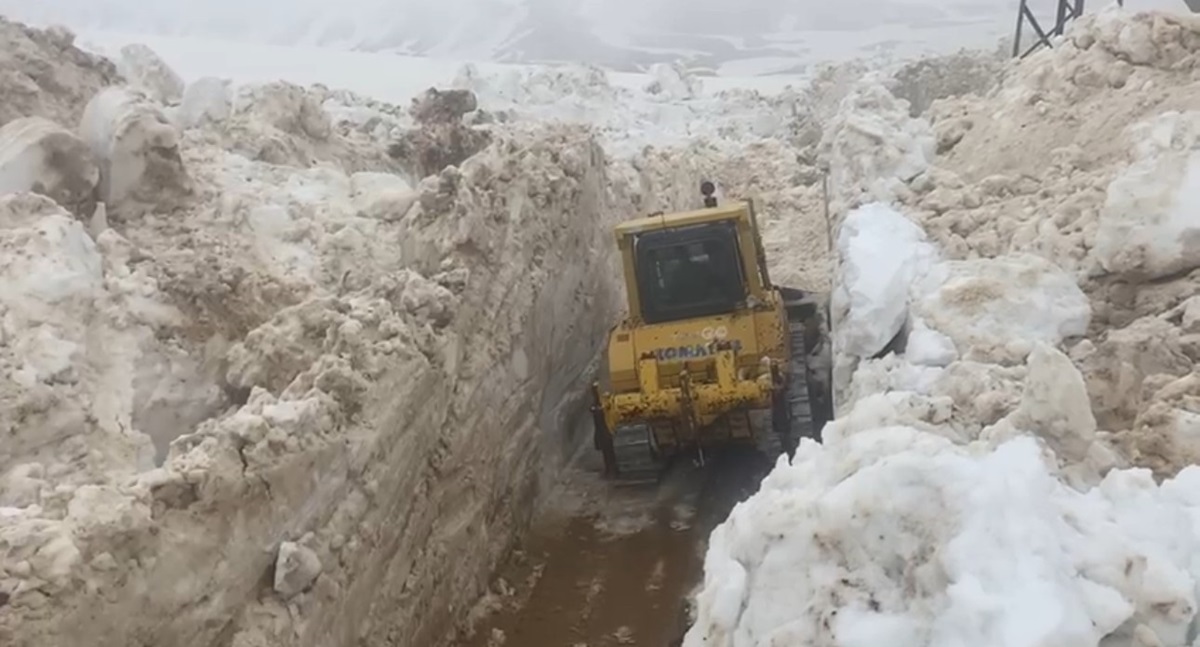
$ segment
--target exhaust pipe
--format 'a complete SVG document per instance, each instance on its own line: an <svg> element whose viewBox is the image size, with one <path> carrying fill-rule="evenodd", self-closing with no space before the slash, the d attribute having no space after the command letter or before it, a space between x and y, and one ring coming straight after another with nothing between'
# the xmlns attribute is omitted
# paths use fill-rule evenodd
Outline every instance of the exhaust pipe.
<svg viewBox="0 0 1200 647"><path fill-rule="evenodd" d="M704 198L704 208L713 208L717 206L717 200L714 194L715 192L715 185L710 181L704 180L700 186L700 190Z"/></svg>

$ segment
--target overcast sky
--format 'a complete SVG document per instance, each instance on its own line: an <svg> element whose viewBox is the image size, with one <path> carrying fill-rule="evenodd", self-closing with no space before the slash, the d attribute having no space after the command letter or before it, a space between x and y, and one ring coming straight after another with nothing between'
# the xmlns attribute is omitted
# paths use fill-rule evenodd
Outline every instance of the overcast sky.
<svg viewBox="0 0 1200 647"><path fill-rule="evenodd" d="M37 23L58 22L82 31L99 30L138 34L175 35L286 45L317 46L510 61L583 60L619 67L682 58L704 65L757 57L835 58L861 51L885 51L918 43L927 49L956 49L962 46L986 47L1012 32L1019 0L854 0L843 2L813 0L203 0L0 0L0 14ZM1184 0L1126 0L1134 8L1180 7ZM1051 17L1057 0L1028 0L1039 14ZM1090 10L1108 3L1088 0Z"/></svg>

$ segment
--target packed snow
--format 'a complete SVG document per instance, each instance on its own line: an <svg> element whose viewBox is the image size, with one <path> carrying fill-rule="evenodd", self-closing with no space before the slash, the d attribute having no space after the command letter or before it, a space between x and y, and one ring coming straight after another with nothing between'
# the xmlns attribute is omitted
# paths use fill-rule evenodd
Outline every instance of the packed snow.
<svg viewBox="0 0 1200 647"><path fill-rule="evenodd" d="M837 420L776 469L712 536L687 647L775 645L1098 645L1104 638L1141 645L1188 645L1195 635L1198 525L1200 302L1192 211L1200 21L1112 9L1080 21L1062 45L1006 67L990 53L923 61L888 75L853 64L821 69L809 82L771 93L715 87L682 66L663 63L631 83L596 67L457 67L431 90L373 99L344 86L259 82L176 65L169 54L131 42L106 50L113 61L76 49L70 33L0 22L8 73L0 81L0 273L0 642L17 647L83 643L180 645L435 644L462 618L565 457L582 441L570 424L583 413L597 350L622 301L610 227L624 217L697 205L699 179L716 180L722 199L756 196L776 282L832 293Z"/></svg>

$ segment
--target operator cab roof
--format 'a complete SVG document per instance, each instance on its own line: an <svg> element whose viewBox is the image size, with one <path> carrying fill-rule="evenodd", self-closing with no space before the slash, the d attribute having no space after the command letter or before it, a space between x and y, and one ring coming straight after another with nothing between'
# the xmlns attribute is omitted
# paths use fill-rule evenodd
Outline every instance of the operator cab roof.
<svg viewBox="0 0 1200 647"><path fill-rule="evenodd" d="M618 238L650 231L688 226L724 220L737 219L748 211L748 203L741 201L732 201L724 205L692 211L647 216L619 223L615 228L615 232Z"/></svg>

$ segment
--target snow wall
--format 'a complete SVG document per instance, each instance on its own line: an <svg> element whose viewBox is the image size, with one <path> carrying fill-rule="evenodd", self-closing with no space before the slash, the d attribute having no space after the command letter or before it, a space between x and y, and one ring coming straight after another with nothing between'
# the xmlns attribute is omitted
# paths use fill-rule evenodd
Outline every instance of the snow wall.
<svg viewBox="0 0 1200 647"><path fill-rule="evenodd" d="M1200 577L1200 483L1196 364L1200 359L1200 213L1195 208L1200 59L1200 19L1110 9L1077 22L1062 44L1007 67L1002 82L984 95L937 100L919 117L870 78L851 91L826 129L820 150L832 174L837 252L834 288L834 343L839 419L825 428L824 443L804 442L790 464L783 458L755 494L712 534L695 621L684 647L749 647L755 645L1005 645L1195 645Z"/></svg>
<svg viewBox="0 0 1200 647"><path fill-rule="evenodd" d="M16 71L0 84L6 115L0 131L0 583L0 643L17 647L55 645L349 645L370 638L400 645L431 645L441 639L527 522L539 484L577 443L570 433L599 343L617 306L609 227L632 206L609 190L605 153L587 129L570 126L497 129L484 150L419 182L406 180L401 165L386 152L389 132L416 127L402 110L282 84L235 90L212 78L185 87L150 52L133 48L121 65L132 85L121 85L112 64L74 50L68 33L35 31L2 21L3 53Z"/></svg>
<svg viewBox="0 0 1200 647"><path fill-rule="evenodd" d="M69 33L0 22L0 57L13 72L0 83L0 296L0 640L4 645L347 645L363 641L426 647L448 639L524 527L542 489L585 439L576 433L594 357L621 303L610 227L618 220L656 210L698 207L700 179L716 179L724 199L758 196L775 278L799 287L828 289L828 245L815 160L822 116L837 106L823 91L709 93L675 66L658 67L642 92L616 88L597 68L569 67L484 78L467 66L447 91L424 96L408 110L335 89L278 84L238 87L215 77L183 81L149 49L132 45L114 53L115 64L77 50ZM844 92L846 78L830 71L818 87Z"/></svg>

